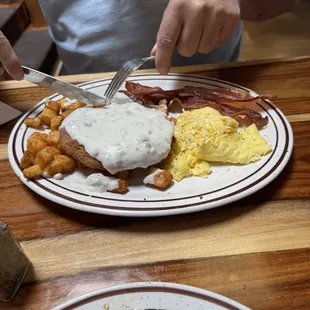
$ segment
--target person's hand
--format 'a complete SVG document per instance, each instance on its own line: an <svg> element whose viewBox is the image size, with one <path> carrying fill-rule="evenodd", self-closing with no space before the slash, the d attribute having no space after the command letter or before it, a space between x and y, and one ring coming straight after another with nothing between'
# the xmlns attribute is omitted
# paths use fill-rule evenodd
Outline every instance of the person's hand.
<svg viewBox="0 0 310 310"><path fill-rule="evenodd" d="M24 73L20 63L14 51L9 42L0 30L0 75L2 75L4 71L4 69L8 72L13 79L18 80L22 80L24 76Z"/></svg>
<svg viewBox="0 0 310 310"><path fill-rule="evenodd" d="M240 21L240 10L238 0L170 0L168 5L164 13L163 17L157 37L157 41L152 51L152 55L156 55L156 67L161 74L168 74L171 64L171 58L175 47L177 47L180 54L185 57L192 57L196 52L207 54L215 48L224 44L233 34Z"/></svg>

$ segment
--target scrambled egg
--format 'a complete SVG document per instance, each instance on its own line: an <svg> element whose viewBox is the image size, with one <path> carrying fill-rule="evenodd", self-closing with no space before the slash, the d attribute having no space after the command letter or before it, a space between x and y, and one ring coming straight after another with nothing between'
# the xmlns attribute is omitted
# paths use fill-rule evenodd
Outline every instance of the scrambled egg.
<svg viewBox="0 0 310 310"><path fill-rule="evenodd" d="M207 177L211 172L211 168L209 162L215 162L245 165L260 160L262 156L268 154L272 148L259 134L258 130L254 124L244 129L238 130L238 122L227 116L223 116L217 111L208 107L204 108L185 112L180 115L176 120L174 135L174 140L170 154L163 164L163 168L169 171L173 176L175 180L179 181L186 177L193 176Z"/></svg>

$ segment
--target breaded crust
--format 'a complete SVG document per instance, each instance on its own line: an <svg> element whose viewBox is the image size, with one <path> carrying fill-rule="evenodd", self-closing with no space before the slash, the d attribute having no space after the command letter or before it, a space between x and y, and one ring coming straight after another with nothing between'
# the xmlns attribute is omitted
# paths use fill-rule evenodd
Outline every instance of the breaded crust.
<svg viewBox="0 0 310 310"><path fill-rule="evenodd" d="M83 165L92 169L99 170L105 170L102 165L99 161L92 157L86 152L84 147L75 140L73 140L70 136L65 130L61 130L60 133L60 139L59 141L61 149L68 155L71 156L83 164Z"/></svg>

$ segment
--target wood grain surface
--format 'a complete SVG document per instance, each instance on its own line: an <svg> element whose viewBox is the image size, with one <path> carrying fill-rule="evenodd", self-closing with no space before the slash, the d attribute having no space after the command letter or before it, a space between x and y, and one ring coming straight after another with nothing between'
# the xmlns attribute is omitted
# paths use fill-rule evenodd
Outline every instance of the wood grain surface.
<svg viewBox="0 0 310 310"><path fill-rule="evenodd" d="M192 285L210 290L234 299L254 309L310 309L310 146L310 57L294 59L245 63L239 63L232 65L202 66L175 68L174 72L191 73L220 78L251 88L259 93L272 92L279 96L274 101L286 115L291 123L294 134L294 152L288 165L276 180L260 191L247 198L227 206L199 213L161 218L122 218L84 213L61 206L40 197L24 186L15 175L9 164L6 150L9 136L16 119L0 127L0 219L8 224L32 262L32 267L16 297L10 303L0 303L0 309L47 309L89 292L116 284L138 281L165 281ZM0 100L25 112L50 92L24 82L10 82L0 83ZM78 83L112 75L111 73L64 77L69 82Z"/></svg>

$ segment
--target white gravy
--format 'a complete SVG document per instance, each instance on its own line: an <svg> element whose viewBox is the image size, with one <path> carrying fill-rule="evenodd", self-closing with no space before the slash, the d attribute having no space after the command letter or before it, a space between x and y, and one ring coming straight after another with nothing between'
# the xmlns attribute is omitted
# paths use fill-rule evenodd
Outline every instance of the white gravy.
<svg viewBox="0 0 310 310"><path fill-rule="evenodd" d="M63 174L62 173L58 173L54 175L53 178L57 180L62 180L63 178Z"/></svg>
<svg viewBox="0 0 310 310"><path fill-rule="evenodd" d="M173 124L167 119L164 113L154 109L146 108L139 104L134 102L118 103L115 102L104 108L97 109L86 107L78 109L71 113L63 122L61 128L67 132L71 137L85 147L85 149L89 155L101 162L103 166L112 174L122 171L138 168L146 168L155 164L166 158L171 148L171 144L174 128Z"/></svg>
<svg viewBox="0 0 310 310"><path fill-rule="evenodd" d="M86 181L87 189L90 191L101 192L112 191L117 189L119 185L118 182L119 180L114 178L108 177L105 176L100 173L95 173L88 176Z"/></svg>

